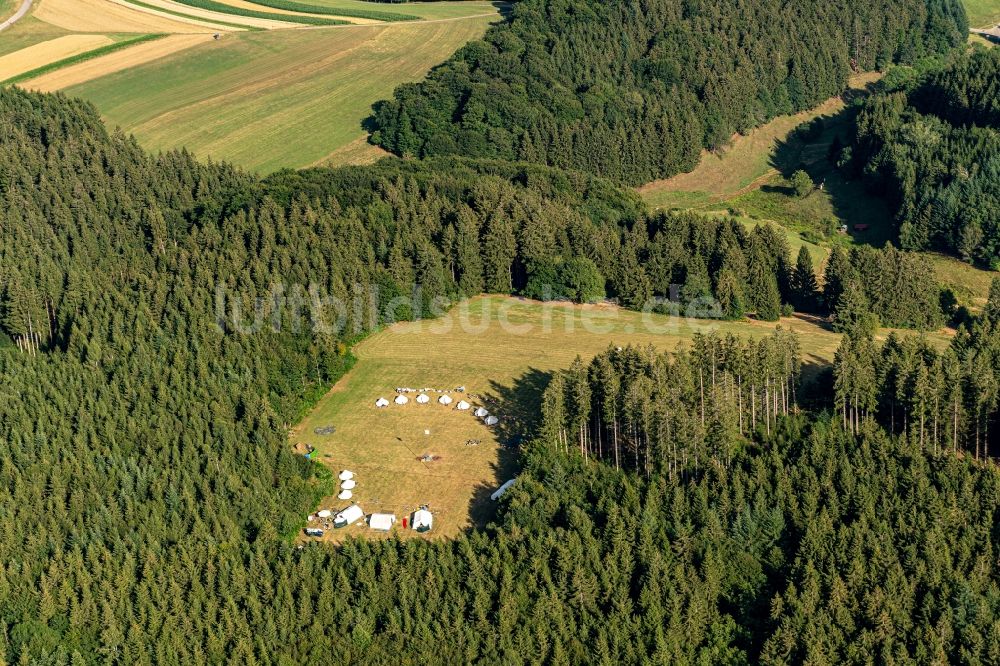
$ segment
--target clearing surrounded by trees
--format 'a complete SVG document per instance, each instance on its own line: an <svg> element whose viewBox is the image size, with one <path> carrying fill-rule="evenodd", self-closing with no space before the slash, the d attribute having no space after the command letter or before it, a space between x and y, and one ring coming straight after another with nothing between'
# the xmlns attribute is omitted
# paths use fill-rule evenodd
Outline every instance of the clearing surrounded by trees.
<svg viewBox="0 0 1000 666"><path fill-rule="evenodd" d="M321 508L340 509L355 501L365 509L406 515L426 503L435 515L435 529L429 536L452 536L492 516L489 494L516 472L516 445L539 417L541 396L552 370L568 367L578 354L587 362L610 346L652 345L665 352L690 343L697 331L762 338L776 330L772 322L669 319L666 315L647 315L605 304L544 303L508 297L482 296L461 303L440 319L398 323L364 340L353 348L357 363L290 433L293 447L314 446L317 460L332 470L351 469L358 480L351 501L325 497ZM393 400L395 387L456 387L464 385L465 394L451 393L457 402L462 395L474 406L483 405L500 419L498 426L489 429L471 414L438 404L434 393L430 404L416 404L411 393L409 404L377 408L374 403L380 396ZM841 335L809 319L784 318L776 325L799 334L804 363L814 370L832 363ZM374 534L362 526L328 532L324 538L339 541L358 532L373 538ZM949 337L938 332L927 336L942 348ZM317 435L314 429L334 425L332 435ZM441 458L431 463L416 460L427 453ZM463 310L473 331L462 331ZM412 531L400 531L402 538L415 536ZM466 446L468 440L480 440L478 446Z"/></svg>

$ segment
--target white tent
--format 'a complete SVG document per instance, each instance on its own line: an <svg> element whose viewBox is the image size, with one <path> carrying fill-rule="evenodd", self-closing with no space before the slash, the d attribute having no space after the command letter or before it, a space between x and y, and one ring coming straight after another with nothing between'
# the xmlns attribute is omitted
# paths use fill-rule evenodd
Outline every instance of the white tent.
<svg viewBox="0 0 1000 666"><path fill-rule="evenodd" d="M352 490L343 490L337 495L338 499L343 500L348 500L352 498L353 494Z"/></svg>
<svg viewBox="0 0 1000 666"><path fill-rule="evenodd" d="M474 413L476 417L483 418L489 415L489 412L483 407L478 407Z"/></svg>
<svg viewBox="0 0 1000 666"><path fill-rule="evenodd" d="M438 400L439 403L443 405L447 405L452 404L453 400L450 396L446 395L442 395Z"/></svg>
<svg viewBox="0 0 1000 666"><path fill-rule="evenodd" d="M369 527L374 530L383 531L389 531L396 520L395 514L374 513L369 518Z"/></svg>
<svg viewBox="0 0 1000 666"><path fill-rule="evenodd" d="M383 397L381 397L375 402L376 407L382 408L386 407L390 404L388 400Z"/></svg>
<svg viewBox="0 0 1000 666"><path fill-rule="evenodd" d="M341 488L344 490L352 490L356 486L356 482L352 479L348 479L341 483Z"/></svg>
<svg viewBox="0 0 1000 666"><path fill-rule="evenodd" d="M503 484L492 494L490 498L492 501L496 501L515 483L516 479L511 479Z"/></svg>
<svg viewBox="0 0 1000 666"><path fill-rule="evenodd" d="M469 410L470 408L470 404L464 400L459 402L456 406L457 409L462 411Z"/></svg>
<svg viewBox="0 0 1000 666"><path fill-rule="evenodd" d="M421 394L417 396L416 401L417 403L424 404L429 403L430 399L426 394Z"/></svg>
<svg viewBox="0 0 1000 666"><path fill-rule="evenodd" d="M363 511L359 505L354 504L337 514L334 519L334 524L336 528L340 528L348 526L364 516Z"/></svg>
<svg viewBox="0 0 1000 666"><path fill-rule="evenodd" d="M411 519L411 527L418 532L424 532L428 531L432 528L433 520L432 514L427 509L421 509L414 512Z"/></svg>
<svg viewBox="0 0 1000 666"><path fill-rule="evenodd" d="M405 395L398 395L394 400L395 404L400 405L406 404L410 401L409 400Z"/></svg>
<svg viewBox="0 0 1000 666"><path fill-rule="evenodd" d="M353 472L346 470L342 470L339 475L339 480L344 481L355 478Z"/></svg>
<svg viewBox="0 0 1000 666"><path fill-rule="evenodd" d="M317 517L322 519L329 518L332 514L333 513L329 510L322 510L316 513Z"/></svg>
<svg viewBox="0 0 1000 666"><path fill-rule="evenodd" d="M497 424L499 420L496 416L488 416L484 419L484 423L488 426L493 426Z"/></svg>

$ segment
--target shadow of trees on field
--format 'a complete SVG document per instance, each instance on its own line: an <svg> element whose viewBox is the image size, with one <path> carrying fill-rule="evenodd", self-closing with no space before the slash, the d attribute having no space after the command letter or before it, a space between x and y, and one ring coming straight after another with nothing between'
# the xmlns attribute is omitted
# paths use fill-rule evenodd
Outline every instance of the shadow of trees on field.
<svg viewBox="0 0 1000 666"><path fill-rule="evenodd" d="M789 196L794 196L794 191L791 187L776 185L764 185L760 188L762 192L773 193Z"/></svg>
<svg viewBox="0 0 1000 666"><path fill-rule="evenodd" d="M846 106L837 113L819 116L796 127L785 140L778 140L768 163L788 180L796 170L804 170L814 182L817 190L827 196L838 224L846 224L853 241L878 247L892 241L895 235L891 211L883 198L869 191L862 179L837 165L844 147L850 144L858 107L853 103L877 91L878 83L869 83L862 89L849 89L842 95ZM794 197L794 191L788 186L771 184L762 186L760 191ZM855 230L855 225L866 225L865 231Z"/></svg>
<svg viewBox="0 0 1000 666"><path fill-rule="evenodd" d="M542 395L553 373L530 368L509 385L491 381L489 392L482 396L482 401L490 412L499 418L499 422L493 427L499 443L497 461L492 465L495 476L495 485L480 485L475 487L468 511L475 527L483 527L495 516L497 504L490 499L490 495L503 483L517 475L522 444L535 434L540 421Z"/></svg>

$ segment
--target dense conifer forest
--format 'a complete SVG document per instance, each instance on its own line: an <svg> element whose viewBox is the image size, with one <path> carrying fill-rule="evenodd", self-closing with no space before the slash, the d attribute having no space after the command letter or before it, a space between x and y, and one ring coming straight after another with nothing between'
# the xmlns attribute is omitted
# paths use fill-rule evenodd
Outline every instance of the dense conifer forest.
<svg viewBox="0 0 1000 666"><path fill-rule="evenodd" d="M441 125L442 148L400 147L432 158L259 176L176 152L150 156L131 138L105 128L93 106L61 96L0 89L0 662L61 664L244 663L810 663L989 662L1000 660L1000 585L995 566L1000 473L984 461L996 455L1000 350L1000 281L984 310L941 351L914 337L872 338L876 324L931 330L952 315L924 257L892 248L834 251L819 282L807 251L794 256L776 229L684 213L650 214L634 194L614 183L675 171L717 138L838 91L854 58L862 69L936 53L957 41L965 16L954 2L806 3L797 22L774 4L649 6L524 1L510 26L496 29L380 112L476 88L461 104L503 110L502 119ZM772 320L790 308L826 316L846 334L833 369L806 368L796 336L783 329L756 341L702 335L676 354L619 346L552 374L536 430L524 433L519 479L491 523L452 540L351 540L341 547L293 545L304 518L332 488L329 471L289 450L287 429L353 362L351 343L393 320L432 316L459 298L483 292L585 300L607 296L627 307L674 311L717 300L712 316ZM636 131L648 121L677 136L626 163L598 165L591 156L620 154L608 137ZM317 300L386 301L406 294L410 305L390 311L348 308L337 325L322 327L306 313ZM919 107L958 127L993 113L985 90L961 106ZM781 58L776 72L747 69L769 38ZM873 99L872 104L925 104L912 95ZM433 111L411 126L418 134L437 122ZM573 124L587 113L607 135ZM574 74L569 83L549 78L565 66ZM504 106L522 94L536 105ZM537 153L518 152L529 135Z"/></svg>
<svg viewBox="0 0 1000 666"><path fill-rule="evenodd" d="M721 149L737 131L744 133L778 115L807 109L843 91L850 73L884 68L894 62L910 63L964 43L968 27L959 0L841 0L708 2L697 0L651 0L644 2L589 0L523 0L515 5L511 21L493 27L483 40L470 43L420 83L400 86L390 100L375 106L373 142L402 156L458 155L528 161L599 174L624 183L638 184L694 168L703 148Z"/></svg>
<svg viewBox="0 0 1000 666"><path fill-rule="evenodd" d="M854 138L840 159L847 169L865 176L871 187L887 195L896 212L899 241L903 248L914 250L932 249L953 253L970 262L989 267L1000 265L1000 74L1000 51L980 48L955 58L868 100L858 114Z"/></svg>

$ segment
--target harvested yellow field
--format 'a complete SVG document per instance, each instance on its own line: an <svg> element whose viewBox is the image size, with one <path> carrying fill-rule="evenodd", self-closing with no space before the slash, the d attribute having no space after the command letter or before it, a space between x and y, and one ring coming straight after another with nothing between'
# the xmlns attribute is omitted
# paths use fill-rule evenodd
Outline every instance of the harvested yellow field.
<svg viewBox="0 0 1000 666"><path fill-rule="evenodd" d="M298 24L268 19L262 19L217 12L203 9L189 5L172 2L168 0L142 0L145 4L209 21L220 21L226 23L235 23L239 25L270 30L294 27L302 27Z"/></svg>
<svg viewBox="0 0 1000 666"><path fill-rule="evenodd" d="M30 46L7 55L0 57L0 80L4 80L39 67L103 46L113 43L111 39L103 35L68 35Z"/></svg>
<svg viewBox="0 0 1000 666"><path fill-rule="evenodd" d="M154 33L182 33L205 32L217 28L208 22L188 21L180 17L172 17L168 14L149 12L111 0L38 0L34 14L37 19L61 28L77 32Z"/></svg>
<svg viewBox="0 0 1000 666"><path fill-rule="evenodd" d="M216 0L219 2L237 8L273 14L277 14L297 16L308 16L326 19L336 19L338 17L327 14L317 14L292 11L269 6L265 6L253 3L246 0ZM343 20L349 21L353 24L363 25L364 24L379 24L384 22L378 20L350 17L345 17ZM240 23L244 21L243 16L237 17ZM287 27L293 24L284 23L281 27Z"/></svg>
<svg viewBox="0 0 1000 666"><path fill-rule="evenodd" d="M213 39L210 33L197 34L175 34L151 42L147 42L91 60L72 65L46 74L21 84L24 89L50 92L81 83L140 64L146 63Z"/></svg>

